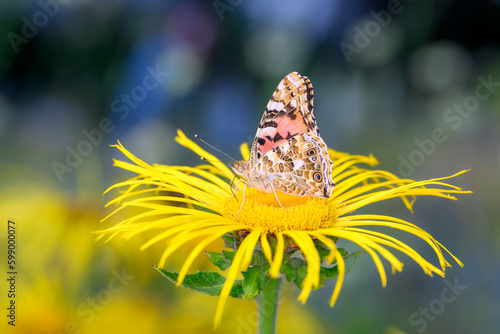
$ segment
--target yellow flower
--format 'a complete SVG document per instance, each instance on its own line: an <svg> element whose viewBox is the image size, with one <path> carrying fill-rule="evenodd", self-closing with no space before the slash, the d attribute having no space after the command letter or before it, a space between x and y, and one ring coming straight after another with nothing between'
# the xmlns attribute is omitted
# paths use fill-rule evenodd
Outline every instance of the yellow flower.
<svg viewBox="0 0 500 334"><path fill-rule="evenodd" d="M452 194L469 192L441 181L467 172L463 171L451 176L418 182L407 179L401 179L386 171L359 168L357 164L377 165L377 160L372 156L351 155L329 150L333 163L332 177L336 185L330 198L301 197L278 193L279 199L285 210L280 206L273 193L268 194L247 187L244 205L242 187L233 194L230 184L235 175L227 166L201 148L179 131L176 141L211 163L195 167L150 165L135 157L119 143L115 146L134 163L115 161L115 165L139 175L129 180L119 183L107 189L124 188L123 192L108 204L120 205L110 216L127 207L138 207L145 210L126 219L115 226L100 232L102 236L110 233L109 238L121 233L127 239L144 232L155 230L159 232L142 246L141 250L161 241L168 242L158 266L163 266L170 255L180 247L193 240L199 241L185 259L176 284L181 284L194 260L207 246L227 233L235 232L244 237L229 268L224 286L221 292L215 318L216 327L220 321L224 306L237 275L249 266L255 248L260 246L270 265L269 273L271 277L279 277L285 250L290 245L299 248L307 262L307 274L303 282L299 300L305 303L312 289L319 287L321 259L314 242L320 241L331 251L326 260L330 265L336 261L339 275L329 305L334 305L343 283L345 272L344 261L334 242L335 238L341 238L357 244L371 256L380 274L382 285L386 286L386 276L381 257L390 262L393 272L402 270L403 265L388 249L398 250L416 261L428 275L438 274L443 277L445 267L450 266L442 252L447 252L460 266L464 265L442 245L422 229L406 221L386 215L352 213L369 204L392 198L400 198L410 211L416 196L434 196L455 199ZM439 267L432 265L409 246L394 237L371 229L372 226L388 227L405 231L422 239L433 249L439 261ZM242 145L242 154L245 159L249 157L248 145ZM273 252L269 240L273 235L277 243Z"/></svg>

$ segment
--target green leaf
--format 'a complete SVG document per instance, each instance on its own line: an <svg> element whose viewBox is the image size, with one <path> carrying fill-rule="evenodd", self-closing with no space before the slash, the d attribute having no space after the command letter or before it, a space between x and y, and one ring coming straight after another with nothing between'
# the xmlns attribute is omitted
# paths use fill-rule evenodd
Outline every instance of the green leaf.
<svg viewBox="0 0 500 334"><path fill-rule="evenodd" d="M262 264L261 269L262 273L266 276L269 276L269 271L270 267L269 263L267 263L263 265Z"/></svg>
<svg viewBox="0 0 500 334"><path fill-rule="evenodd" d="M326 274L320 271L319 280L319 285L317 287L313 287L313 290L317 290L324 286L325 283L328 278Z"/></svg>
<svg viewBox="0 0 500 334"><path fill-rule="evenodd" d="M349 255L344 258L345 268L345 273L349 273L358 256L362 253L364 253L364 251L358 251ZM320 270L321 273L326 275L328 279L338 276L338 269L336 265L332 267L321 267Z"/></svg>
<svg viewBox="0 0 500 334"><path fill-rule="evenodd" d="M357 258L360 254L365 253L365 251L362 251L360 250L349 255L344 258L346 273L349 273Z"/></svg>
<svg viewBox="0 0 500 334"><path fill-rule="evenodd" d="M291 266L287 264L283 264L281 267L280 272L284 274L286 278L287 281L289 282L293 280L294 280L296 274L296 270Z"/></svg>
<svg viewBox="0 0 500 334"><path fill-rule="evenodd" d="M315 239L314 242L315 246L317 250L321 260L325 260L328 255L330 255L331 251L324 243L317 239ZM348 254L346 250L342 248L338 248L337 250L338 250L342 257L344 257ZM329 239L331 239L335 241L337 239L333 237ZM335 262L336 261L332 262L335 263Z"/></svg>
<svg viewBox="0 0 500 334"><path fill-rule="evenodd" d="M330 239L335 243L337 242L338 238L339 237L329 236L325 236Z"/></svg>
<svg viewBox="0 0 500 334"><path fill-rule="evenodd" d="M225 233L222 237L226 246L229 248L231 248L235 249L236 240L235 236L232 235L228 233L226 235Z"/></svg>
<svg viewBox="0 0 500 334"><path fill-rule="evenodd" d="M314 243L318 252L322 261L323 260L330 254L331 250L322 242L318 239L314 239ZM345 249L341 248L337 248L337 249L343 257L347 255L347 251ZM328 236L326 237L332 240L332 241L336 242L337 238Z"/></svg>
<svg viewBox="0 0 500 334"><path fill-rule="evenodd" d="M253 267L249 267L246 271L242 272L243 277L244 277L242 285L243 291L244 293L242 299L245 301L253 300L259 293L261 289L262 281L261 275L262 277L263 275L259 266L255 266Z"/></svg>
<svg viewBox="0 0 500 334"><path fill-rule="evenodd" d="M252 261L255 265L262 266L268 263L267 259L262 251L258 250L255 250L253 256Z"/></svg>
<svg viewBox="0 0 500 334"><path fill-rule="evenodd" d="M348 253L345 249L341 248L338 248L337 250L340 254L341 256L345 258ZM328 251L328 254L326 256L322 256L321 259L323 260L327 259L326 258L330 253L329 249ZM337 263L337 262L336 258L330 265Z"/></svg>
<svg viewBox="0 0 500 334"><path fill-rule="evenodd" d="M207 252L209 251L205 252L212 263L220 269L224 271L225 270L229 267L231 266L232 262L224 257L223 254L214 252Z"/></svg>
<svg viewBox="0 0 500 334"><path fill-rule="evenodd" d="M222 254L226 260L230 261L232 264L232 260L233 261L236 254L236 251L230 251L224 250L223 249Z"/></svg>
<svg viewBox="0 0 500 334"><path fill-rule="evenodd" d="M297 269L300 267L305 265L306 263L306 261L305 260L298 257L292 257L288 262L288 263L292 268Z"/></svg>
<svg viewBox="0 0 500 334"><path fill-rule="evenodd" d="M300 290L301 290L303 281L307 275L307 266L305 261L299 258L293 258L289 261L293 264L286 264L282 265L281 271L286 277L287 281L293 281ZM338 270L337 265L330 267L325 267L321 266L320 269L319 283L318 287L314 288L315 290L321 288L324 284L327 279L334 278L338 276ZM349 273L357 258L361 253L364 253L364 251L358 251L345 257L344 256L345 269L345 273ZM338 249L341 254L345 254L347 252L343 249Z"/></svg>
<svg viewBox="0 0 500 334"><path fill-rule="evenodd" d="M293 249L291 250L285 250L284 253L283 263L288 263L292 255L296 253L299 250L297 249Z"/></svg>
<svg viewBox="0 0 500 334"><path fill-rule="evenodd" d="M338 276L338 269L336 265L332 267L323 267L323 265L320 269L320 273L326 276L327 279L333 278L337 276Z"/></svg>
<svg viewBox="0 0 500 334"><path fill-rule="evenodd" d="M226 279L223 276L216 272L198 272L198 273L186 275L186 276L181 286L187 289L207 294L213 296L219 296ZM243 294L242 281L237 279L234 283L229 296L236 298L242 298ZM178 273L167 271L156 266L153 266L154 268L173 283L177 283Z"/></svg>
<svg viewBox="0 0 500 334"><path fill-rule="evenodd" d="M340 253L342 257L344 257L349 253L343 248L339 248L337 249L339 253Z"/></svg>
<svg viewBox="0 0 500 334"><path fill-rule="evenodd" d="M321 260L324 260L330 253L330 249L327 248L320 245L316 245L316 248L320 257Z"/></svg>
<svg viewBox="0 0 500 334"><path fill-rule="evenodd" d="M276 249L277 241L276 237L273 235L268 235L267 237L269 242L270 247L273 251L274 250Z"/></svg>
<svg viewBox="0 0 500 334"><path fill-rule="evenodd" d="M304 265L297 268L296 272L296 276L294 280L294 282L299 289L301 289L303 281L307 275L307 267L308 266Z"/></svg>

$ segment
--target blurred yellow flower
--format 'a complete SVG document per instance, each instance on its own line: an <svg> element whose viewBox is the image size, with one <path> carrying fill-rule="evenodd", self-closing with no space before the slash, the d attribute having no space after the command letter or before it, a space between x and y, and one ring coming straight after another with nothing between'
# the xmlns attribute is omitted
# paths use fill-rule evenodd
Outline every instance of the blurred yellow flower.
<svg viewBox="0 0 500 334"><path fill-rule="evenodd" d="M63 189L48 176L30 169L16 166L1 169L3 178L0 193L0 217L3 222L9 219L15 222L17 242L16 257L16 293L14 298L17 308L16 327L6 326L6 321L0 325L0 332L9 334L12 329L17 333L75 333L79 332L110 333L110 327L105 328L96 326L106 318L115 319L125 313L135 314L143 324L159 324L159 316L150 316L144 308L132 302L121 308L119 313L113 311L117 306L116 300L130 295L134 290L128 279L118 283L116 276L125 273L124 278L130 277L131 269L125 267L114 249L95 244L91 231L95 230L103 213L100 201L92 201L85 197L86 189L76 194ZM6 291L5 280L0 280L0 290ZM123 329L131 328L132 323L126 325L122 321ZM2 239L0 243L4 244L4 231L2 226ZM107 286L111 283L114 293ZM13 176L18 176L22 171L22 178Z"/></svg>
<svg viewBox="0 0 500 334"><path fill-rule="evenodd" d="M17 318L15 327L8 325L6 320L0 323L0 333L30 334L35 333L150 333L167 332L192 334L203 332L213 324L213 318L209 311L215 309L217 300L195 293L186 294L173 290L168 292L171 298L159 298L158 287L163 281L152 268L154 251L139 254L118 241L106 244L95 243L92 231L98 228L103 212L99 189L89 189L89 187L99 187L99 182L84 182L90 178L95 181L99 179L97 172L91 167L86 170L91 176L78 175L80 185L86 185L86 189L79 188L76 192L65 190L45 174L18 166L0 169L0 216L2 223L10 219L16 223L18 247L16 255L18 260L16 293ZM257 331L253 318L248 319L246 315L253 311L253 305L247 303L242 307L229 310L231 318L216 333L226 333L240 326L249 333ZM302 321L302 328L297 324L295 333L303 332L312 315L300 311L293 304L285 306L297 321ZM6 229L4 224L0 229L0 246L5 246L7 238ZM1 279L0 291L8 291L7 279ZM208 259L196 268L208 267ZM200 305L208 311L199 315ZM137 246L144 240L138 237ZM240 311L247 312L240 319ZM7 302L6 294L1 300Z"/></svg>
<svg viewBox="0 0 500 334"><path fill-rule="evenodd" d="M406 221L387 215L365 214L354 215L353 212L370 204L392 198L401 198L410 211L416 196L432 196L455 199L452 194L471 193L441 181L461 174L466 171L447 177L416 182L408 179L401 179L387 171L362 169L356 165L362 163L372 166L378 164L374 157L351 155L329 150L333 163L332 177L336 185L330 198L300 197L279 193L280 205L273 194L262 193L252 188L247 189L244 204L239 215L243 193L240 188L233 196L230 184L235 174L215 157L202 149L178 130L177 142L190 149L211 163L195 167L150 165L135 157L119 143L115 146L134 163L116 161L114 165L137 174L134 178L114 185L108 189L123 188L122 193L110 202L120 206L110 216L125 208L143 208L143 212L130 216L113 227L99 232L101 237L108 234L109 238L121 234L127 239L147 231L157 231L156 235L142 245L141 250L162 241L169 241L158 265L163 266L172 253L192 240L198 241L186 258L179 273L177 284L181 284L194 260L207 246L227 233L236 232L244 238L238 248L221 292L215 317L215 325L220 324L223 308L237 275L250 264L254 250L259 244L270 265L269 273L271 277L279 277L286 247L299 247L307 262L307 274L303 282L299 300L304 304L313 289L319 286L321 259L314 241L321 241L331 252L326 260L330 265L336 261L339 275L329 305L334 305L344 280L345 268L343 257L336 247L335 238L341 238L357 244L371 256L380 274L382 285L386 286L386 274L380 256L390 262L393 272L402 270L403 265L387 248L400 251L416 261L428 275L436 274L444 276L445 267L450 266L442 252L446 252L462 267L461 262L429 234L420 228ZM390 235L364 228L374 226L389 227L410 233L425 241L434 251L439 261L439 267L434 266L406 244ZM249 157L248 146L242 145L242 154L245 159ZM277 241L274 251L270 245L270 235Z"/></svg>

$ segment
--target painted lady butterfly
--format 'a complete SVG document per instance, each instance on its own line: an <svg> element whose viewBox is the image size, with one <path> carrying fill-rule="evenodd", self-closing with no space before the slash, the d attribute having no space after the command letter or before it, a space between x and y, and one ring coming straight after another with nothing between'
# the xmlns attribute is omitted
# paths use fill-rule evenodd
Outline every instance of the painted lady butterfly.
<svg viewBox="0 0 500 334"><path fill-rule="evenodd" d="M303 196L330 197L334 186L332 178L332 162L328 154L327 147L320 135L313 113L313 90L310 79L295 72L291 72L280 82L267 105L266 109L261 120L253 143L248 161L237 161L231 165L234 172L242 177L247 185L267 193L279 191L296 196Z"/></svg>

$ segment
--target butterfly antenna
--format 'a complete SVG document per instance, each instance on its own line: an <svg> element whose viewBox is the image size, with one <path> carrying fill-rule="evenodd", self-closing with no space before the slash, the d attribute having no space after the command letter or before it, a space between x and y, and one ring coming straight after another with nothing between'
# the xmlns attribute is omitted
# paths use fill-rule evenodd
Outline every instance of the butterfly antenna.
<svg viewBox="0 0 500 334"><path fill-rule="evenodd" d="M195 133L195 137L206 145L220 153L231 159L232 161L237 162L237 160L225 153L220 150L209 144L201 138L196 134ZM205 160L207 159L203 159L201 160Z"/></svg>

